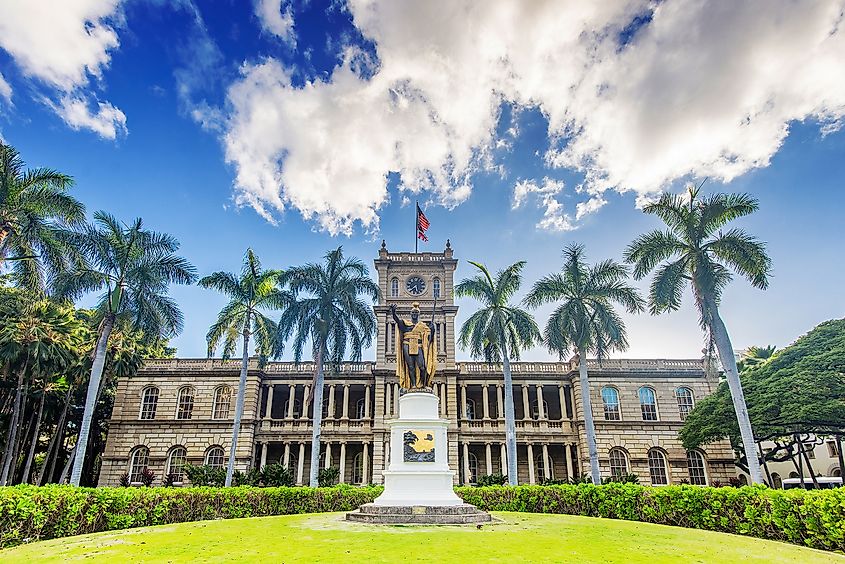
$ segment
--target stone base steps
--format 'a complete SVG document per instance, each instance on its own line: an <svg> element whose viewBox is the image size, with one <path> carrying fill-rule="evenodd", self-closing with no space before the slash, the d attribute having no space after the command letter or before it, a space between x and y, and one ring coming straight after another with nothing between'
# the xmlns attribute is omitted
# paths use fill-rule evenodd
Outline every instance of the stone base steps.
<svg viewBox="0 0 845 564"><path fill-rule="evenodd" d="M417 524L458 525L488 523L493 521L490 514L469 504L464 504L448 506L383 506L370 503L363 505L357 510L346 514L346 520L359 523L380 524Z"/></svg>

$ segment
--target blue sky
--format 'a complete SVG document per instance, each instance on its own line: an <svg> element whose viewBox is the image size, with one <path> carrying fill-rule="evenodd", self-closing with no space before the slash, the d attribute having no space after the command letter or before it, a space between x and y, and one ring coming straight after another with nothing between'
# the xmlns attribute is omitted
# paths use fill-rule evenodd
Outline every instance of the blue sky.
<svg viewBox="0 0 845 564"><path fill-rule="evenodd" d="M713 8L685 1L636 1L564 8L553 2L530 10L504 3L343 2L82 0L37 14L40 3L11 0L0 28L0 137L18 148L30 166L50 166L76 177L75 194L93 211L103 208L126 220L141 215L149 228L173 233L200 273L237 269L248 245L271 267L312 261L337 244L370 262L383 237L392 251L413 248L413 200L420 200L431 222L429 250L440 250L449 237L460 261L457 278L472 274L466 259L483 261L495 269L526 259L526 284L559 267L561 249L570 242L584 242L590 259L617 258L636 235L659 224L636 209L643 199L709 177L705 190L748 191L761 201L760 212L738 223L766 241L775 266L771 287L764 293L737 279L725 294L723 313L737 349L754 344L786 345L819 322L843 315L842 256L845 162L845 76L840 67L845 53L840 2L784 3ZM703 343L689 299L681 312L659 317L627 317L632 357L698 357ZM224 299L200 288L173 288L186 316L185 332L174 341L182 356L205 356L204 334ZM540 348L525 352L526 359L550 358ZM475 305L461 301L460 322Z"/></svg>

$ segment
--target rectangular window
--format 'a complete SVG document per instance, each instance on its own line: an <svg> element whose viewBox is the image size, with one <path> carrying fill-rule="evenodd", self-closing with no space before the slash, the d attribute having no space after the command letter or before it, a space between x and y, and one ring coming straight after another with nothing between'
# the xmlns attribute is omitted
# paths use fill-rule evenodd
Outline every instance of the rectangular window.
<svg viewBox="0 0 845 564"><path fill-rule="evenodd" d="M827 442L826 445L827 443L828 452L830 457L834 457L838 456L837 445L835 442Z"/></svg>

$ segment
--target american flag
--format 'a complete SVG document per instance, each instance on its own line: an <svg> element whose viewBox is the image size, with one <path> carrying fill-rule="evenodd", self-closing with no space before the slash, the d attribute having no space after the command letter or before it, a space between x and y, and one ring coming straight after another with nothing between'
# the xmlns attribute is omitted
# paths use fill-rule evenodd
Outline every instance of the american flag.
<svg viewBox="0 0 845 564"><path fill-rule="evenodd" d="M431 224L417 203L417 237L422 240L426 242L428 241L425 231L430 227Z"/></svg>

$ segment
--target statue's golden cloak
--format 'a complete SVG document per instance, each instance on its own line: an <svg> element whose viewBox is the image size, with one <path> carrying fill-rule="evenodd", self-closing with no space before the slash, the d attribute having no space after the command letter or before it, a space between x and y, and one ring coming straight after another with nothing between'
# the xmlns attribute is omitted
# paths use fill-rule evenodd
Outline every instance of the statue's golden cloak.
<svg viewBox="0 0 845 564"><path fill-rule="evenodd" d="M406 389L412 389L412 379L405 364L402 345L406 342L409 346L409 354L414 355L418 354L420 347L422 347L426 363L426 369L428 376L428 381L422 383L421 388L426 388L430 387L436 368L437 351L436 344L436 339L431 339L431 328L419 320L413 327L404 333L396 331L396 349L397 353L396 372L401 388ZM419 374L414 374L415 380L419 382Z"/></svg>

